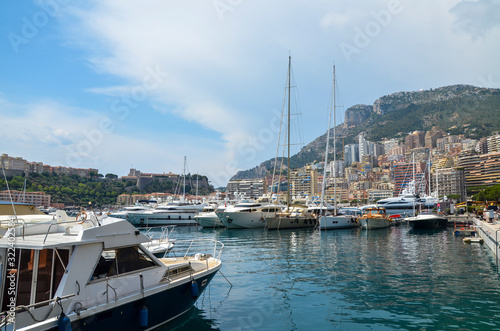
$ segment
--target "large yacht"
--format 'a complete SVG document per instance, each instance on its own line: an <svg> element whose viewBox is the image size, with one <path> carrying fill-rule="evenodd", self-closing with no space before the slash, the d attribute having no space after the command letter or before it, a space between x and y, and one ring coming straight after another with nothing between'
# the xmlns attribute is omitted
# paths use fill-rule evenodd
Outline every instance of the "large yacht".
<svg viewBox="0 0 500 331"><path fill-rule="evenodd" d="M127 206L117 211L109 213L108 216L110 217L123 219L127 219L127 215L132 212L144 212L152 209L152 206L147 205L143 204L136 204L131 206Z"/></svg>
<svg viewBox="0 0 500 331"><path fill-rule="evenodd" d="M194 217L204 208L205 204L196 204L176 202L165 204L160 204L154 209L142 212L129 212L126 219L132 224L138 226L151 226L174 225L182 226L183 225L197 225Z"/></svg>
<svg viewBox="0 0 500 331"><path fill-rule="evenodd" d="M232 229L255 228L264 228L266 225L266 217L273 215L282 210L284 206L266 202L242 202L233 206L229 206L223 212L217 212L217 215L221 221L227 228Z"/></svg>
<svg viewBox="0 0 500 331"><path fill-rule="evenodd" d="M398 214L408 216L414 216L416 210L417 212L422 203L418 194L402 194L401 196L388 198L377 201L377 206L384 207L389 215L393 215Z"/></svg>

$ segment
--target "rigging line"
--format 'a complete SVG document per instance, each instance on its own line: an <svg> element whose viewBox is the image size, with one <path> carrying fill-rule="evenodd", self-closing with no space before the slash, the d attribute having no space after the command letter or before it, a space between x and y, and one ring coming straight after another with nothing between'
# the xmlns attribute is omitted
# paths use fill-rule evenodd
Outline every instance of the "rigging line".
<svg viewBox="0 0 500 331"><path fill-rule="evenodd" d="M283 97L282 110L280 122L280 126L278 136L278 141L273 170L272 182L272 186L274 183L278 158L278 156L280 145L281 133L283 122L284 111L286 102L286 80L285 83L284 93ZM279 191L279 184L277 188L277 194ZM281 172L280 174L280 179L281 177Z"/></svg>
<svg viewBox="0 0 500 331"><path fill-rule="evenodd" d="M304 137L301 108L300 98L300 94L298 92L298 86L294 84L292 86L290 82L290 88L294 86L293 103L294 103L296 112L294 114L290 114L290 116L297 116L297 121L291 124L295 127L294 128L293 132L297 132L298 140L302 143L292 144L289 145L304 145L303 141L305 140ZM292 82L295 82L294 74L292 65L290 65L290 77Z"/></svg>

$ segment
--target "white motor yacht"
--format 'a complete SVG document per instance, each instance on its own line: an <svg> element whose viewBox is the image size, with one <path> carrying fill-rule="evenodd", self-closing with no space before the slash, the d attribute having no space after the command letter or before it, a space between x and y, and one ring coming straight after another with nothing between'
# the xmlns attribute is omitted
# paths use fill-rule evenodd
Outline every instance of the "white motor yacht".
<svg viewBox="0 0 500 331"><path fill-rule="evenodd" d="M115 218L126 219L128 214L132 212L144 212L152 209L154 207L147 205L141 204L137 204L132 206L127 206L117 211L109 213L108 216L111 217Z"/></svg>
<svg viewBox="0 0 500 331"><path fill-rule="evenodd" d="M155 209L150 210L143 212L130 212L127 217L127 220L132 224L136 226L147 226L149 227L167 225L176 225L180 226L185 225L197 225L197 224L194 218L205 206L205 204L196 204L177 202L173 202L171 203L157 205Z"/></svg>
<svg viewBox="0 0 500 331"><path fill-rule="evenodd" d="M207 247L207 241L203 241L203 251L196 252L194 240L181 245L188 250L172 258L157 258L142 245L150 239L125 220L108 218L100 221L93 214L78 221L64 219L32 224L11 222L10 227L5 236L0 239L0 275L3 286L0 292L1 314L0 329L7 330L148 330L157 328L190 310L221 266L220 256L223 245L215 241ZM205 253L208 248L211 254Z"/></svg>
<svg viewBox="0 0 500 331"><path fill-rule="evenodd" d="M218 212L217 214L219 218L226 227L230 229L259 228L264 228L266 225L266 217L273 215L276 213L281 211L284 206L282 205L271 204L268 202L243 202L235 205L227 207L223 212Z"/></svg>
<svg viewBox="0 0 500 331"><path fill-rule="evenodd" d="M215 228L226 227L218 217L215 210L223 211L224 207L216 206L218 205L208 204L203 210L194 217L197 223L204 228Z"/></svg>

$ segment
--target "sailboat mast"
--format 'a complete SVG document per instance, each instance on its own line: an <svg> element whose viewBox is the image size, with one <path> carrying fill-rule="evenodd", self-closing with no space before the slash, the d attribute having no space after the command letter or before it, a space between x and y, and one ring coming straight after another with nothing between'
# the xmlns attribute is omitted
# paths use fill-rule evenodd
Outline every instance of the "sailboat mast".
<svg viewBox="0 0 500 331"><path fill-rule="evenodd" d="M186 171L186 156L184 156L184 161L183 178L183 193L182 202L185 202L185 187Z"/></svg>
<svg viewBox="0 0 500 331"><path fill-rule="evenodd" d="M333 67L333 111L334 127L333 131L334 153L334 165L333 169L334 175L334 214L336 217L337 213L337 206L336 185L336 113L335 90L336 89L335 82L335 64Z"/></svg>
<svg viewBox="0 0 500 331"><path fill-rule="evenodd" d="M328 120L328 125L326 139L326 146L324 163L323 176L322 188L321 199L321 214L322 212L324 216L326 213L323 209L324 203L324 199L326 184L326 172L328 161L328 154L330 135L331 122L332 112L332 108L333 100L332 98L330 105L328 115L329 113ZM335 72L335 68L334 71L333 76L334 78ZM333 86L335 86L334 84L333 82Z"/></svg>
<svg viewBox="0 0 500 331"><path fill-rule="evenodd" d="M288 185L287 194L287 209L289 209L290 203L291 205L290 196L290 190L291 186L290 179L290 102L291 98L290 94L291 86L291 56L289 56L288 78L288 128L287 132L288 138L288 146L287 151L288 149L287 164L287 181Z"/></svg>

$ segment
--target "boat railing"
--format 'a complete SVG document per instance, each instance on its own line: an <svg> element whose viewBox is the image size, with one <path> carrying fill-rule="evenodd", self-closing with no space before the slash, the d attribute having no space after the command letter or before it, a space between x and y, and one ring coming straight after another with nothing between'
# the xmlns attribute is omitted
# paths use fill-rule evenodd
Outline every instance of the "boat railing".
<svg viewBox="0 0 500 331"><path fill-rule="evenodd" d="M60 306L61 310L63 310L63 306L62 302L71 298L78 294L74 293L72 294L66 295L59 297L55 297L51 299L27 305L23 305L17 306L14 310L4 311L0 313L0 329L3 329L5 325L9 324L9 318L6 318L12 313L16 314L24 312L28 313L34 321L40 321L40 318L35 317L33 314L33 309L45 306L51 305L47 311L45 318L41 318L41 320L46 320L52 313L57 304Z"/></svg>
<svg viewBox="0 0 500 331"><path fill-rule="evenodd" d="M151 240L158 240L158 244L170 241L170 237L176 226L177 225L168 225L166 226L152 227L136 228L139 230ZM161 229L161 233L158 231L154 231L158 229Z"/></svg>
<svg viewBox="0 0 500 331"><path fill-rule="evenodd" d="M81 225L86 222L90 222L93 227L97 227L99 221L98 219L94 220L90 219L90 218L82 221L74 220L65 220L61 221L54 218L50 220L39 221L33 220L26 220L21 217L14 217L8 220L0 220L0 227L12 229L21 227L21 235L23 240L25 239L26 229L30 226L47 226L47 230L45 232L45 237L43 242L45 243L48 235L51 231L54 226L65 225ZM43 234L42 229L39 234Z"/></svg>
<svg viewBox="0 0 500 331"><path fill-rule="evenodd" d="M213 252L212 256L217 259L221 260L220 259L224 245L223 243L214 239L193 239L189 240L179 240L174 243L176 243L175 250L178 251L182 249L186 249L183 258L187 259L188 255L196 248L197 249L200 247L204 246L206 247L202 250L205 251L213 244ZM171 253L175 253L174 249Z"/></svg>

